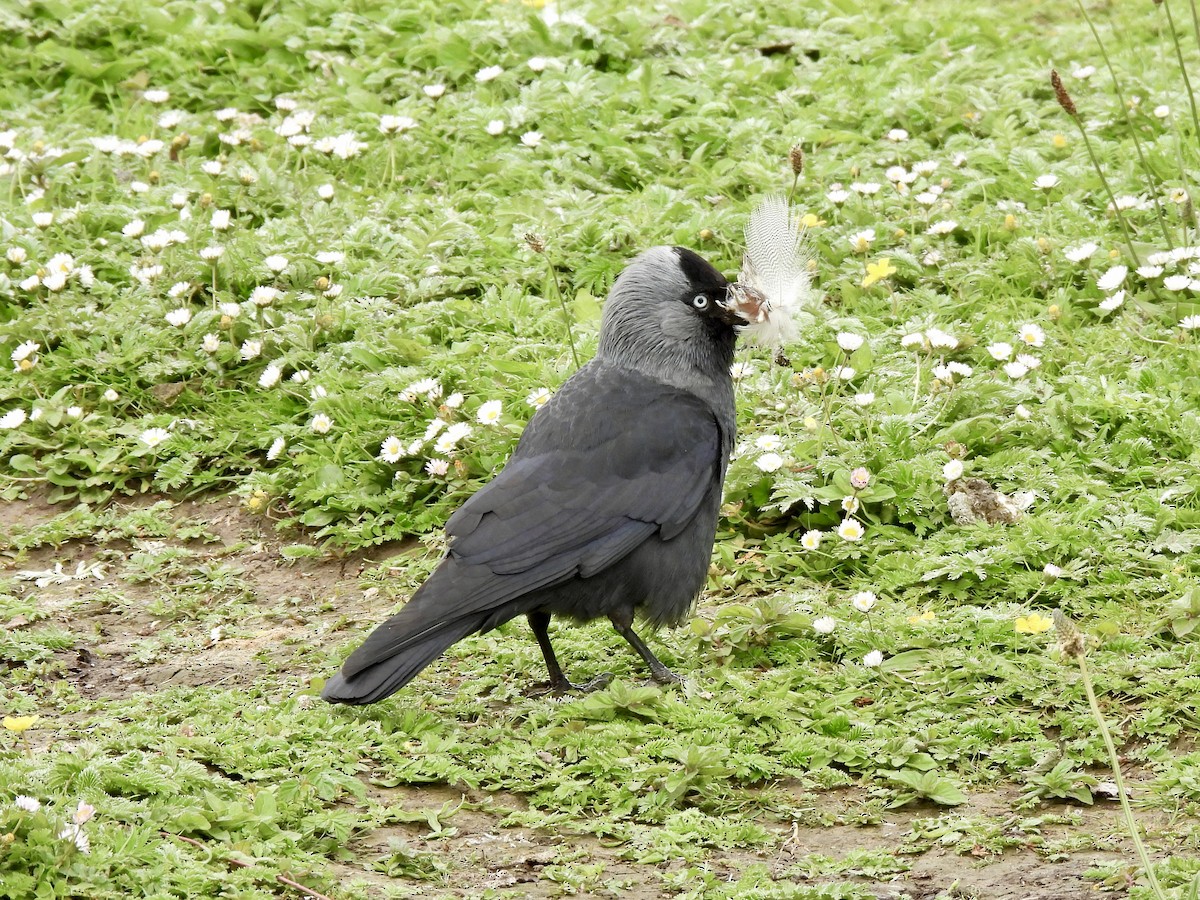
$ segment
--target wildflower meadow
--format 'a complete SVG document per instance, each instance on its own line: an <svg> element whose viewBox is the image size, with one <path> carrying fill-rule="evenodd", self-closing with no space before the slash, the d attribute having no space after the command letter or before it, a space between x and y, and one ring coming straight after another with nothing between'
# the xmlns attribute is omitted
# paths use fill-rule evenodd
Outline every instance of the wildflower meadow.
<svg viewBox="0 0 1200 900"><path fill-rule="evenodd" d="M1200 219L1200 20L1194 0L1135 3L750 2L303 2L18 0L0 8L0 823L0 898L727 897L821 899L1200 897ZM786 197L805 228L816 299L783 347L741 347L734 367L739 427L708 584L688 625L648 637L684 683L656 686L606 625L554 628L563 663L582 678L613 670L607 689L560 699L533 695L545 665L523 620L462 642L394 698L358 709L323 704L319 689L368 629L405 601L444 553L440 525L503 465L528 419L594 351L605 292L628 259L655 244L681 244L735 274L749 211L766 196Z"/></svg>

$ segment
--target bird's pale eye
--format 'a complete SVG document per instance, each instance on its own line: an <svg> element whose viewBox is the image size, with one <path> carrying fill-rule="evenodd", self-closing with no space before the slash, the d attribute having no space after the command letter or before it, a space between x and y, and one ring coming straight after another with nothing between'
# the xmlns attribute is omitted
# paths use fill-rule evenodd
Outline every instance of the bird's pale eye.
<svg viewBox="0 0 1200 900"><path fill-rule="evenodd" d="M692 300L692 304L694 308L701 311L707 309L709 302L709 298L703 294L697 294Z"/></svg>

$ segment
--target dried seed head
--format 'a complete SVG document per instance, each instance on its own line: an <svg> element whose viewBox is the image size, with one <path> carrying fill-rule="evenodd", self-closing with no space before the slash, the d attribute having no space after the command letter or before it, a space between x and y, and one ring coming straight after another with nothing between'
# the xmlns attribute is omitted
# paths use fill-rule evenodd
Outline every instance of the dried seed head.
<svg viewBox="0 0 1200 900"><path fill-rule="evenodd" d="M1060 609L1054 609L1052 616L1059 639L1062 652L1067 656L1073 659L1081 659L1085 654L1085 640L1083 635L1074 624Z"/></svg>
<svg viewBox="0 0 1200 900"><path fill-rule="evenodd" d="M545 242L540 236L531 232L524 235L524 239L531 250L536 253L544 253L545 249Z"/></svg>
<svg viewBox="0 0 1200 900"><path fill-rule="evenodd" d="M1072 99L1066 90L1061 79L1056 69L1052 69L1050 78L1056 99L1065 112L1074 118L1078 118L1078 111Z"/></svg>
<svg viewBox="0 0 1200 900"><path fill-rule="evenodd" d="M789 155L789 160L792 170L796 176L802 174L805 162L805 155L801 145L798 143L791 148Z"/></svg>

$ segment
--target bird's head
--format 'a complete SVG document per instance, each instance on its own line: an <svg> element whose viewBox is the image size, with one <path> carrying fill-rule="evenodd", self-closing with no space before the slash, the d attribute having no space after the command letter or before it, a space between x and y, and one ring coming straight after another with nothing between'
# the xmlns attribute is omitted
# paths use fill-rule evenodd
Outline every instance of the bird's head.
<svg viewBox="0 0 1200 900"><path fill-rule="evenodd" d="M747 324L747 318L739 312L738 298L731 285L712 264L687 248L660 246L643 252L627 266L614 283L605 306L599 352L601 356L663 377L663 373L696 368L708 376L721 371L727 376L739 327Z"/></svg>

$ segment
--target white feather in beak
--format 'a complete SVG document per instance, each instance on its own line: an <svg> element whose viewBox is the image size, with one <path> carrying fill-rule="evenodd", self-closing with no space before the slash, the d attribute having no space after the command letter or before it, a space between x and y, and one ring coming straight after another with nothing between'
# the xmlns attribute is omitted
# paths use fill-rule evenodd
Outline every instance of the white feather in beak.
<svg viewBox="0 0 1200 900"><path fill-rule="evenodd" d="M741 332L756 344L778 346L795 341L802 324L812 318L811 306L817 302L811 289L810 252L804 242L804 231L795 218L787 201L778 195L764 198L752 212L745 228L746 244L739 281L730 289L739 311L750 322Z"/></svg>

